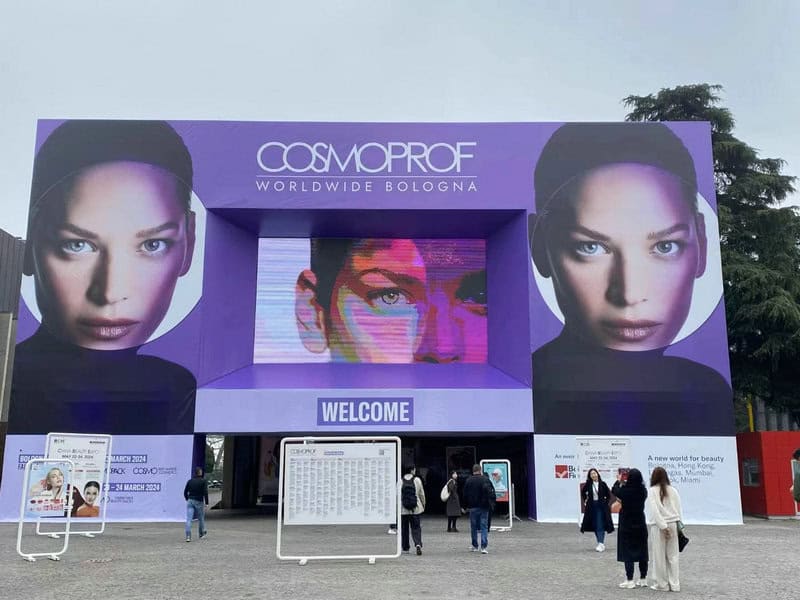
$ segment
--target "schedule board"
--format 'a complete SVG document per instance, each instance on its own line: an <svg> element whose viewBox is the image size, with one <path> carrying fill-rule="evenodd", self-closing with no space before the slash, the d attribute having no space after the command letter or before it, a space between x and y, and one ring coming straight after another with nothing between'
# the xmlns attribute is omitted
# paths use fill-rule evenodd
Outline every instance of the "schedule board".
<svg viewBox="0 0 800 600"><path fill-rule="evenodd" d="M385 524L396 522L398 488L397 473L397 444L390 442L370 443L349 442L338 443L286 444L282 463L284 467L283 480L284 525Z"/></svg>

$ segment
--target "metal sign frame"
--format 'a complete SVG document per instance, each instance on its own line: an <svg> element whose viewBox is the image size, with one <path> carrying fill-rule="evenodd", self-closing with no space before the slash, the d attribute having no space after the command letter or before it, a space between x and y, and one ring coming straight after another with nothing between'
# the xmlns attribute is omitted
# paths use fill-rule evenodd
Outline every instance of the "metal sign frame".
<svg viewBox="0 0 800 600"><path fill-rule="evenodd" d="M394 554L325 555L283 555L282 550L283 507L284 497L284 483L288 469L285 459L286 444L309 444L331 442L337 443L346 442L360 442L366 444L373 444L377 442L390 442L396 444L396 485L398 485L402 475L401 466L402 447L400 438L396 436L325 436L323 437L289 437L281 439L280 448L280 466L278 500L277 536L276 555L279 560L298 560L300 565L305 565L310 560L360 560L367 559L370 564L375 564L377 558L398 558L401 554L401 536L399 530L396 539L396 550ZM401 506L400 493L395 493L396 499L395 522L400 525Z"/></svg>
<svg viewBox="0 0 800 600"><path fill-rule="evenodd" d="M20 513L18 527L16 549L17 553L26 561L35 562L38 556L47 556L50 560L59 561L61 555L65 553L68 547L69 543L72 503L71 489L67 491L66 506L65 527L63 532L64 542L61 550L54 552L27 553L22 550L22 531L26 519L25 514L29 477L32 465L42 463L47 464L62 463L68 466L69 478L69 485L72 486L72 476L74 469L74 462L68 459L33 458L26 463L23 478L23 487L21 491ZM42 517L37 520L37 530Z"/></svg>
<svg viewBox="0 0 800 600"><path fill-rule="evenodd" d="M480 462L481 472L485 474L484 466L485 464L494 463L504 463L506 466L508 477L508 489L509 499L508 503L509 507L508 516L508 524L503 526L493 526L490 531L503 532L511 530L513 526L514 510L514 487L512 481L512 477L511 464L509 459L482 459Z"/></svg>
<svg viewBox="0 0 800 600"><path fill-rule="evenodd" d="M73 529L69 532L73 535L82 535L88 538L92 538L100 534L104 533L107 521L106 516L109 503L110 477L110 473L112 458L112 443L113 439L111 435L104 434L67 433L59 432L52 432L47 434L46 443L45 458L54 459L50 456L51 442L53 437L60 436L66 436L80 438L108 439L106 458L104 468L104 480L102 486L102 494L101 498L102 506L102 512L100 518L100 528L83 530ZM40 530L41 520L36 525L36 535L48 536L54 539L66 534L66 531L44 532ZM91 523L96 523L96 521L91 521Z"/></svg>

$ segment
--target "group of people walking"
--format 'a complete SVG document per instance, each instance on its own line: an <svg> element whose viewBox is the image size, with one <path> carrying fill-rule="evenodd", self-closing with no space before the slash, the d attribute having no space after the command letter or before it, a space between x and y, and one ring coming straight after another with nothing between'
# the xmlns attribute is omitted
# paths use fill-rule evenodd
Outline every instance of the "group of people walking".
<svg viewBox="0 0 800 600"><path fill-rule="evenodd" d="M466 481L463 488L463 507L469 512L471 542L470 551L488 554L488 533L490 526L490 520L496 497L495 490L489 478L483 474L479 464L475 464L472 469L472 474ZM406 468L400 484L401 516L401 547L404 552L410 552L412 541L417 555L422 555L422 535L420 516L424 511L426 501L423 483L416 475L416 467L410 464ZM448 532L458 532L457 521L462 514L462 499L458 491L458 474L453 470L442 492L442 498L446 497L446 511L448 519ZM390 527L389 533L394 533Z"/></svg>
<svg viewBox="0 0 800 600"><path fill-rule="evenodd" d="M620 503L617 551L617 560L624 563L626 579L618 586L622 588L648 587L662 591L680 591L678 535L683 522L680 497L676 489L672 487L666 469L656 466L651 475L649 488L645 487L642 473L634 468L629 470L626 479L621 472L612 488L603 481L597 469L590 469L581 495L585 508L580 532L591 531L595 533L597 544L595 550L602 553L605 549L605 534L615 531L611 515L611 505L613 497ZM639 579L634 581L635 568L638 563Z"/></svg>

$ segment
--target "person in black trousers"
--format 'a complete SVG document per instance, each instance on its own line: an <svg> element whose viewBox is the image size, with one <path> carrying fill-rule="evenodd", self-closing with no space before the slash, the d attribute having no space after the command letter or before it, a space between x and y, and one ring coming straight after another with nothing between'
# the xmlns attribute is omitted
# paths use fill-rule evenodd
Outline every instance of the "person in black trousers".
<svg viewBox="0 0 800 600"><path fill-rule="evenodd" d="M622 588L632 589L637 586L642 587L647 587L646 579L648 570L648 533L644 510L648 492L644 484L641 472L634 467L628 474L627 481L623 481L621 473L617 476L617 480L612 489L612 493L619 501L621 505L619 516L617 560L625 564L626 580L618 585ZM638 582L634 582L634 565L638 561L640 577Z"/></svg>

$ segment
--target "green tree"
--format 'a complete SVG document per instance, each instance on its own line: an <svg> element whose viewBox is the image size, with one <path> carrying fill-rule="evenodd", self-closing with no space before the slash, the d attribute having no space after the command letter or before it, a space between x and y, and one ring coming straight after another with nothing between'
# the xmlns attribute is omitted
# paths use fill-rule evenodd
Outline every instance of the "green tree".
<svg viewBox="0 0 800 600"><path fill-rule="evenodd" d="M789 410L800 425L800 363L798 357L800 350L800 216L794 207L780 207L781 203L794 191L795 177L783 174L785 163L780 159L760 157L758 151L733 135L735 120L729 109L721 105L721 85L695 84L660 90L657 94L627 96L622 102L630 110L627 121L707 121L711 124L716 190L719 213L724 287L731 367L735 400L739 402L758 396L775 408Z"/></svg>

